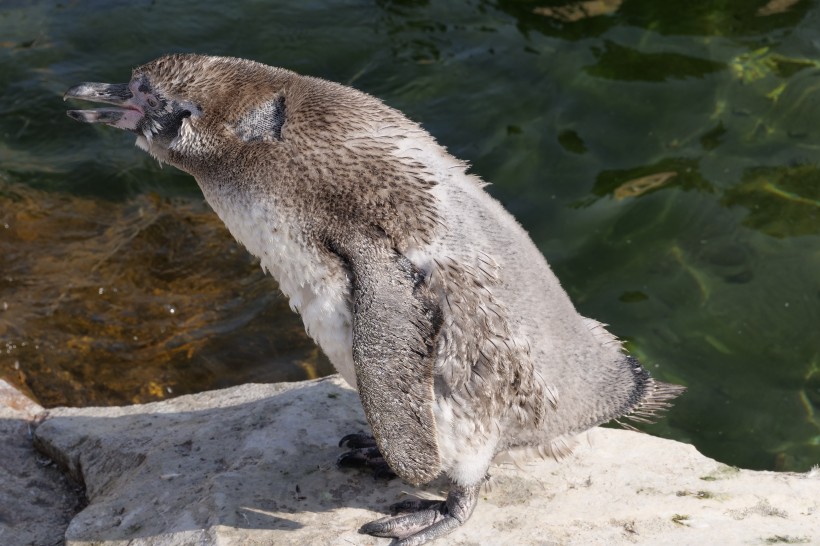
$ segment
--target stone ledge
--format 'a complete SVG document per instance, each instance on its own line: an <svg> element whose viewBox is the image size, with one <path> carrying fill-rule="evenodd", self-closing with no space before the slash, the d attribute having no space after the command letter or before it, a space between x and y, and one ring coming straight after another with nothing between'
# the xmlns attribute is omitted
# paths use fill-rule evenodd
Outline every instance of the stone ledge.
<svg viewBox="0 0 820 546"><path fill-rule="evenodd" d="M44 410L5 381L0 380L0 485L0 544L12 546L25 545L48 546L62 544L66 527L71 519L84 504L81 488L66 479L65 475L49 460L36 452L32 444L32 434L37 421L44 415Z"/></svg>
<svg viewBox="0 0 820 546"><path fill-rule="evenodd" d="M435 497L443 494L442 482L418 490L394 480L385 484L359 472L338 470L333 463L342 450L335 445L342 435L367 428L357 397L336 375L303 383L264 385L253 384L138 406L50 410L35 432L35 443L85 483L90 504L72 520L65 533L68 545L294 544L385 545L390 541L357 534L359 526L384 514L388 504L413 496ZM494 467L492 480L469 523L440 542L444 544L671 544L820 542L820 470L805 474L762 472L733 469L701 455L692 446L629 431L596 428L583 436L573 456L561 462L538 460Z"/></svg>

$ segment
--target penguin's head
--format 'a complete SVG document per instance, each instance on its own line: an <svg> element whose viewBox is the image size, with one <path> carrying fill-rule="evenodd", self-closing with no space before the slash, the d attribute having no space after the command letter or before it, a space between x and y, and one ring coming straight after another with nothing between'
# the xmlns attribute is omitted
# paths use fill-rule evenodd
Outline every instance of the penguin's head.
<svg viewBox="0 0 820 546"><path fill-rule="evenodd" d="M137 145L158 159L184 168L192 163L195 155L202 156L218 148L223 152L229 142L280 138L284 116L284 105L281 93L282 77L286 71L239 59L185 54L166 56L134 69L130 83L81 83L67 90L63 99L75 99L101 103L110 106L93 109L69 110L67 115L76 120L87 123L99 123L136 133ZM235 119L237 112L244 114L243 118Z"/></svg>

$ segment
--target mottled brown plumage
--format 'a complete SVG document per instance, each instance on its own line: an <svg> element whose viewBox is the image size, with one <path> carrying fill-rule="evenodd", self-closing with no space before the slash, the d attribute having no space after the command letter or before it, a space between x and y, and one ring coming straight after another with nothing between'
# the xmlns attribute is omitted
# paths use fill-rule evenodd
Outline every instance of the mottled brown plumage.
<svg viewBox="0 0 820 546"><path fill-rule="evenodd" d="M365 533L402 538L401 545L420 544L445 534L469 518L492 459L508 449L529 449L552 457L567 454L572 435L622 415L644 421L683 390L653 380L600 324L577 313L535 245L507 212L482 190L483 184L417 125L372 97L340 85L241 59L172 54L136 69L129 85L82 84L67 91L67 97L112 103L126 108L69 112L80 121L101 122L137 133L139 145L158 159L194 174L206 198L237 239L275 276L308 330L348 382L357 387L380 453L397 474L412 484L424 483L445 472L453 485L446 501L413 505L419 511L363 526Z"/></svg>

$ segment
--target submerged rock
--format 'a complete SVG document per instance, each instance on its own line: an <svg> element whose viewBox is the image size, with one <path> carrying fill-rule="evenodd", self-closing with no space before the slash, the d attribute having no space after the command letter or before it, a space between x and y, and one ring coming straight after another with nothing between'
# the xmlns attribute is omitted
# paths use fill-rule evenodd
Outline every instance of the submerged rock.
<svg viewBox="0 0 820 546"><path fill-rule="evenodd" d="M390 503L416 496L441 496L443 482L418 490L399 481L374 481L370 475L335 468L335 458L345 450L336 444L347 433L368 429L356 395L336 375L323 379L291 384L247 385L138 406L50 410L35 434L35 444L85 484L89 505L72 520L65 533L68 545L295 544L388 544L388 540L357 534L358 527L384 513ZM797 474L738 470L704 457L691 446L630 431L595 429L581 437L574 454L562 462L540 459L496 466L471 521L442 542L448 544L697 544L728 538L733 543L761 543L786 540L809 543L820 542L820 472Z"/></svg>
<svg viewBox="0 0 820 546"><path fill-rule="evenodd" d="M5 183L0 175L0 252L3 276L0 280L0 332L5 350L0 351L0 376L29 389L44 407L132 404L154 401L177 395L250 382L292 381L318 377L332 372L332 365L321 355L271 278L265 275L255 260L240 248L202 199L168 198L143 193L122 201L104 200L31 188L21 184Z"/></svg>

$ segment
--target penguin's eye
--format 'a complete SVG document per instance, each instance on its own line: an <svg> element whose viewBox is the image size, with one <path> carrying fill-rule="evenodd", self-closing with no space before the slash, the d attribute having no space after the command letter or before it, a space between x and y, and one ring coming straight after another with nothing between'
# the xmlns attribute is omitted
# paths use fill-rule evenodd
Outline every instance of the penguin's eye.
<svg viewBox="0 0 820 546"><path fill-rule="evenodd" d="M155 108L159 105L157 99L152 96L148 95L146 98L147 102L150 107Z"/></svg>

